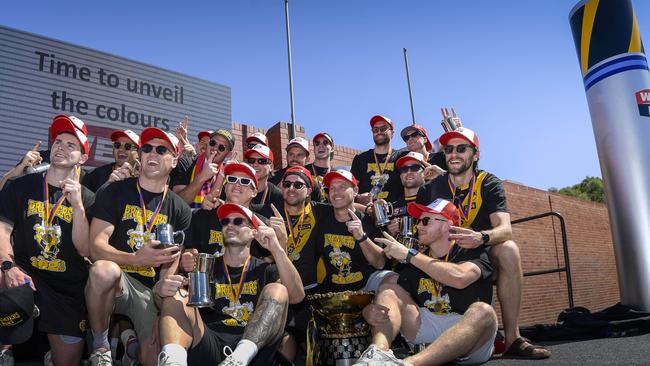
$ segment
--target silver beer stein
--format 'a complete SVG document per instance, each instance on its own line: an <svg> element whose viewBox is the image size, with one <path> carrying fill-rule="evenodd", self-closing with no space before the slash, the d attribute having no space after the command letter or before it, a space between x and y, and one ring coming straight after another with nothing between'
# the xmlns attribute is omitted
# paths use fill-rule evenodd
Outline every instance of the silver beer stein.
<svg viewBox="0 0 650 366"><path fill-rule="evenodd" d="M415 233L413 229L413 217L405 215L400 218L400 222L399 241L409 249L417 245L417 239Z"/></svg>
<svg viewBox="0 0 650 366"><path fill-rule="evenodd" d="M387 202L383 200L378 200L373 203L373 211L375 218L375 222L377 226L381 227L386 226L390 222L390 218L393 213L393 208L392 204Z"/></svg>
<svg viewBox="0 0 650 366"><path fill-rule="evenodd" d="M199 253L196 258L195 267L193 271L188 273L189 285L188 284L189 292L188 306L197 307L206 307L214 305L213 298L212 276L215 259L214 255L203 253Z"/></svg>
<svg viewBox="0 0 650 366"><path fill-rule="evenodd" d="M172 225L168 224L160 224L156 226L155 232L155 236L156 240L160 241L158 248L166 248L174 246L178 247L182 245L185 239L185 235L183 231L178 231L174 232ZM181 240L177 242L176 237L181 235Z"/></svg>

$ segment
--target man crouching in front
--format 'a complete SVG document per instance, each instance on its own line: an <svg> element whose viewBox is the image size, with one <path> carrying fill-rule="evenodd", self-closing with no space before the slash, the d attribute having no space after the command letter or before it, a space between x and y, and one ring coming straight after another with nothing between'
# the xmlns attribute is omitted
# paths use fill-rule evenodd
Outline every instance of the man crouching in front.
<svg viewBox="0 0 650 366"><path fill-rule="evenodd" d="M373 303L366 307L363 312L364 317L372 327L373 343L357 361L357 365L437 365L452 362L459 364L473 364L486 362L491 357L497 326L496 314L490 305L492 296L491 269L487 253L483 246L471 249L463 249L448 239L451 230L460 223L460 216L456 207L447 200L438 199L427 206L411 203L407 206L408 213L418 221L417 229L422 252L407 248L388 235L375 241L385 245L384 252L388 258L394 258L408 264L400 272L397 284L386 284L381 286ZM399 331L409 343L417 345L429 345L422 351L403 360L397 359L390 349L391 344Z"/></svg>
<svg viewBox="0 0 650 366"><path fill-rule="evenodd" d="M159 281L154 288L155 293L162 298L160 333L162 348L158 361L159 365L257 365L266 365L273 359L285 327L288 305L300 302L305 296L300 276L286 254L284 245L279 242L273 229L258 220L251 211L240 205L227 203L218 207L217 214L221 222L225 249L224 256L215 259L212 280L214 284L214 306L204 309L199 313L196 308L188 307L186 294L178 291L185 281L181 275L171 275ZM254 238L272 254L275 264L270 264L250 255L250 245Z"/></svg>

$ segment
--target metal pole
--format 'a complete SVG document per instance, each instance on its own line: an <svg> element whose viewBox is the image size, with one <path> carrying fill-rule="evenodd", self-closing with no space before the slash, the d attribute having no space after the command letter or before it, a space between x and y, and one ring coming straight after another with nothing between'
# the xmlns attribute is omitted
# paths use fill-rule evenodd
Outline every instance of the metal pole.
<svg viewBox="0 0 650 366"><path fill-rule="evenodd" d="M289 74L290 98L291 115L290 134L290 139L294 139L296 135L295 130L295 115L294 102L293 87L292 66L291 43L290 35L289 16L288 0L285 0L285 20L287 43L288 62Z"/></svg>
<svg viewBox="0 0 650 366"><path fill-rule="evenodd" d="M408 61L407 53L407 49L403 48L407 79L409 95L410 103L412 118L412 124L416 124L413 99L412 92L410 76L410 71Z"/></svg>

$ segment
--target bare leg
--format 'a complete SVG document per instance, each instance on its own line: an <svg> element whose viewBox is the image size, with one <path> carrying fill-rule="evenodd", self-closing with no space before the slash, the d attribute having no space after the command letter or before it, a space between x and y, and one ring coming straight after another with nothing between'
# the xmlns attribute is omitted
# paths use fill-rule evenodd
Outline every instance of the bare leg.
<svg viewBox="0 0 650 366"><path fill-rule="evenodd" d="M204 325L197 308L186 306L187 302L187 297L182 297L178 293L173 297L165 298L162 303L159 323L159 330L160 344L164 345L169 344L177 344L187 349L197 344L201 340L205 330Z"/></svg>
<svg viewBox="0 0 650 366"><path fill-rule="evenodd" d="M463 317L458 323L447 330L423 351L404 360L416 366L419 365L440 365L454 360L459 357L465 356L470 354L479 348L493 337L497 328L497 320L495 312L491 306L482 302L476 302L471 305L465 313Z"/></svg>
<svg viewBox="0 0 650 366"><path fill-rule="evenodd" d="M286 287L278 283L270 283L264 287L261 293L253 315L246 327L242 338L249 340L255 344L260 349L279 340L282 335L286 321L288 309L288 295Z"/></svg>
<svg viewBox="0 0 650 366"><path fill-rule="evenodd" d="M290 334L288 334L283 337L279 347L279 352L288 360L292 362L295 361L297 350L297 346L295 338Z"/></svg>
<svg viewBox="0 0 650 366"><path fill-rule="evenodd" d="M115 304L115 297L121 293L121 270L118 265L113 262L101 260L94 263L91 267L89 272L89 276L85 291L86 303L91 331L97 334L104 332L108 329L111 315Z"/></svg>
<svg viewBox="0 0 650 366"><path fill-rule="evenodd" d="M73 344L67 344L61 339L59 335L51 334L47 334L51 350L51 360L55 366L80 365L84 346L83 340L81 340L77 343Z"/></svg>
<svg viewBox="0 0 650 366"><path fill-rule="evenodd" d="M501 307L501 311L506 341L506 349L520 336L519 332L518 321L520 310L522 294L522 287L523 277L519 249L514 241L509 240L502 244L494 245L490 250L490 259L497 268L498 273L497 284L497 294Z"/></svg>
<svg viewBox="0 0 650 366"><path fill-rule="evenodd" d="M399 285L390 283L386 283L379 287L374 303L387 307L388 309L389 322L381 326L373 327L372 332L372 343L385 351L389 350L394 339L401 330L404 335L407 339L414 339L417 334L421 321L418 307L413 301L408 293Z"/></svg>

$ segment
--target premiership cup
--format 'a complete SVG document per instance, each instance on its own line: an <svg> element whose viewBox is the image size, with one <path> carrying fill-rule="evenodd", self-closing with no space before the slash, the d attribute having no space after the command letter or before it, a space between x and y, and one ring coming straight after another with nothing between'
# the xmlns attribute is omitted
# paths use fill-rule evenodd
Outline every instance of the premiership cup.
<svg viewBox="0 0 650 366"><path fill-rule="evenodd" d="M158 248L166 248L174 246L181 246L184 242L185 236L183 231L178 231L174 232L172 225L168 224L161 224L156 226L155 232L155 236L156 240L160 241ZM181 240L176 243L176 238L177 234L181 236Z"/></svg>
<svg viewBox="0 0 650 366"><path fill-rule="evenodd" d="M378 200L373 203L373 210L375 218L375 222L377 226L381 227L386 226L390 222L390 218L393 213L393 208L392 204L387 202L383 200Z"/></svg>
<svg viewBox="0 0 650 366"><path fill-rule="evenodd" d="M213 305L212 286L212 274L215 258L212 254L200 253L197 256L194 270L188 273L189 285L188 284L189 292L188 306L197 307L207 307Z"/></svg>

